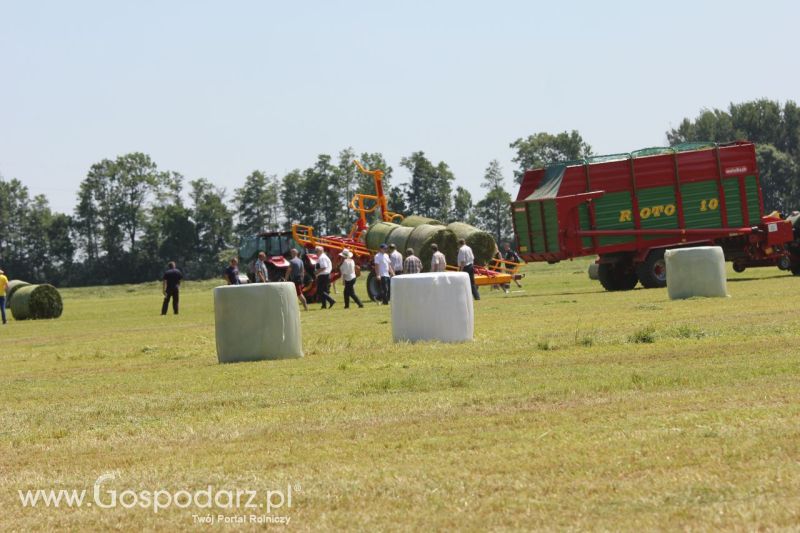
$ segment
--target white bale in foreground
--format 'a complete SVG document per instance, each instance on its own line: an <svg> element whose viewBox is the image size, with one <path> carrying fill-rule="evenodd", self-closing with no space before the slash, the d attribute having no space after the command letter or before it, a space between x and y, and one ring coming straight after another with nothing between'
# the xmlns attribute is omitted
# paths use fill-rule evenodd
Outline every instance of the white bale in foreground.
<svg viewBox="0 0 800 533"><path fill-rule="evenodd" d="M404 341L437 340L444 342L461 342L473 340L474 322L473 300L468 275L463 272L442 272L401 275L393 277L391 281L391 299L392 329L395 342Z"/></svg>
<svg viewBox="0 0 800 533"><path fill-rule="evenodd" d="M215 326L218 359L220 363L303 357L300 318L294 283L275 283L222 286L214 289Z"/></svg>
<svg viewBox="0 0 800 533"><path fill-rule="evenodd" d="M717 246L702 246L704 247L682 248L665 251L665 256L668 296L672 299L682 299L696 296L709 297L727 297L725 262L722 248Z"/></svg>

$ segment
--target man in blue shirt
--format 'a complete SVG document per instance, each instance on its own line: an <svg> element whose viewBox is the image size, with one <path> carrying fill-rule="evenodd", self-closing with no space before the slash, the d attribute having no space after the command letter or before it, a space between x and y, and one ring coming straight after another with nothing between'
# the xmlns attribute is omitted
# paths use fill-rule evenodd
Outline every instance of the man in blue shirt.
<svg viewBox="0 0 800 533"><path fill-rule="evenodd" d="M162 278L162 289L164 297L161 314L166 316L170 298L172 302L173 311L176 316L179 312L179 294L180 282L183 277L182 273L176 268L175 262L168 262L168 268Z"/></svg>

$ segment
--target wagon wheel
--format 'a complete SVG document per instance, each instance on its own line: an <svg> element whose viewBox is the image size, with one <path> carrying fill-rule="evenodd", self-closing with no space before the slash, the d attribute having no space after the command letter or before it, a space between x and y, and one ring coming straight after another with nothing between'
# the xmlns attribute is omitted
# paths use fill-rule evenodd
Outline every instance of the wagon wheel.
<svg viewBox="0 0 800 533"><path fill-rule="evenodd" d="M732 267L735 272L740 273L744 272L746 269L744 262L734 261Z"/></svg>
<svg viewBox="0 0 800 533"><path fill-rule="evenodd" d="M371 271L368 276L366 281L368 295L372 301L380 301L380 281L377 277L373 271Z"/></svg>
<svg viewBox="0 0 800 533"><path fill-rule="evenodd" d="M601 284L606 290L611 291L631 290L636 286L638 279L635 270L631 264L627 262L618 262L616 263L601 263L599 266L598 276Z"/></svg>
<svg viewBox="0 0 800 533"><path fill-rule="evenodd" d="M666 266L664 256L665 251L661 249L651 251L645 261L636 266L636 272L638 279L644 288L662 288L666 286Z"/></svg>

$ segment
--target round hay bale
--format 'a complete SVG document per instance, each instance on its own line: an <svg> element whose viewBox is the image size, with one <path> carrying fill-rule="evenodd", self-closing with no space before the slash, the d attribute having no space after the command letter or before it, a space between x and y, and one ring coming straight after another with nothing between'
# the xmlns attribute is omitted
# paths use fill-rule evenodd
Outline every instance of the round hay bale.
<svg viewBox="0 0 800 533"><path fill-rule="evenodd" d="M436 225L444 225L442 222L431 218L415 215L410 216L406 217L402 220L401 225L407 227L416 227L423 224Z"/></svg>
<svg viewBox="0 0 800 533"><path fill-rule="evenodd" d="M447 258L449 264L455 264L451 258L455 258L457 254L457 240L455 234L443 226L423 224L414 228L407 240L406 246L414 249L416 256L420 258L424 272L430 271L430 264L432 253L430 245L434 243L438 245L439 249Z"/></svg>
<svg viewBox="0 0 800 533"><path fill-rule="evenodd" d="M62 315L63 307L62 299L57 289L51 285L47 284L41 285L28 285L18 288L15 292L11 307L12 316L15 320L36 319L44 319L57 318Z"/></svg>
<svg viewBox="0 0 800 533"><path fill-rule="evenodd" d="M401 227L397 224L381 221L370 226L366 235L366 245L369 250L377 250L382 243L386 243L390 233L396 228Z"/></svg>
<svg viewBox="0 0 800 533"><path fill-rule="evenodd" d="M6 305L9 309L10 307L11 300L13 295L19 288L30 285L29 283L21 280L11 280L8 285L6 296Z"/></svg>
<svg viewBox="0 0 800 533"><path fill-rule="evenodd" d="M478 229L468 224L459 222L454 222L447 225L447 228L451 230L456 235L457 239L464 239L469 247L472 249L476 264L481 265L487 264L493 257L497 248L495 241L489 233Z"/></svg>
<svg viewBox="0 0 800 533"><path fill-rule="evenodd" d="M405 255L407 247L407 242L410 235L415 228L413 227L402 227L395 228L389 235L387 240L387 244L394 244L399 252Z"/></svg>

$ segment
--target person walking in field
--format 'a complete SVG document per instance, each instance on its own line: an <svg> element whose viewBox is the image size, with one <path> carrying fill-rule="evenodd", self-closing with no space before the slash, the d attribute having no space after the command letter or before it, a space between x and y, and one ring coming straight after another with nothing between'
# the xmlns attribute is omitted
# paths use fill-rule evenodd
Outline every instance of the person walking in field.
<svg viewBox="0 0 800 533"><path fill-rule="evenodd" d="M223 279L225 279L228 285L239 285L240 283L238 265L238 259L234 257L229 261L229 266L225 269Z"/></svg>
<svg viewBox="0 0 800 533"><path fill-rule="evenodd" d="M431 244L431 249L433 253L431 259L431 272L446 272L446 259L443 253L438 250L438 245L434 243L435 244Z"/></svg>
<svg viewBox="0 0 800 533"><path fill-rule="evenodd" d="M406 251L406 258L404 261L404 267L403 272L406 274L416 274L422 272L422 263L420 259L414 255L414 251L413 248L408 248Z"/></svg>
<svg viewBox="0 0 800 533"><path fill-rule="evenodd" d="M161 315L166 315L170 300L172 298L172 308L175 315L179 314L179 301L180 283L183 277L182 273L176 267L175 262L168 262L168 270L166 270L162 278L162 291L164 295L164 299L162 304Z"/></svg>
<svg viewBox="0 0 800 533"><path fill-rule="evenodd" d="M380 250L374 257L374 263L375 273L380 282L380 303L386 306L389 302L391 277L394 273L387 251L388 248L386 244L380 244Z"/></svg>
<svg viewBox="0 0 800 533"><path fill-rule="evenodd" d="M354 289L357 278L356 266L354 260L352 259L353 255L348 249L344 249L339 255L343 258L339 268L345 286L344 291L344 308L348 310L351 297L360 309L364 307L362 303L356 294Z"/></svg>
<svg viewBox="0 0 800 533"><path fill-rule="evenodd" d="M472 292L474 300L480 300L480 295L474 280L474 255L470 247L466 243L464 239L459 239L459 249L457 259L460 270L467 273L469 277Z"/></svg>
<svg viewBox="0 0 800 533"><path fill-rule="evenodd" d="M523 262L521 258L516 251L512 249L510 243L506 242L504 245L504 250L502 254L502 257L505 261L515 263L521 263ZM515 276L513 280L517 287L523 287ZM503 287L505 292L508 293L510 288L510 284L505 284ZM510 267L512 265L506 264L506 267Z"/></svg>
<svg viewBox="0 0 800 533"><path fill-rule="evenodd" d="M255 283L268 283L268 272L266 264L266 255L264 251L258 253L258 258L255 264Z"/></svg>
<svg viewBox="0 0 800 533"><path fill-rule="evenodd" d="M308 311L307 301L303 292L304 285L305 269L302 261L299 257L297 249L291 247L290 252L289 268L287 269L288 281L294 283L296 289L296 293L303 306L305 311Z"/></svg>
<svg viewBox="0 0 800 533"><path fill-rule="evenodd" d="M333 267L330 259L321 246L317 246L315 250L318 255L318 262L316 275L317 285L317 293L320 297L322 301L322 305L321 309L332 308L336 301L329 295L330 287L330 277Z"/></svg>
<svg viewBox="0 0 800 533"><path fill-rule="evenodd" d="M4 271L0 269L0 313L2 316L2 323L4 326L7 322L6 313L6 295L8 288L8 279L5 275Z"/></svg>

